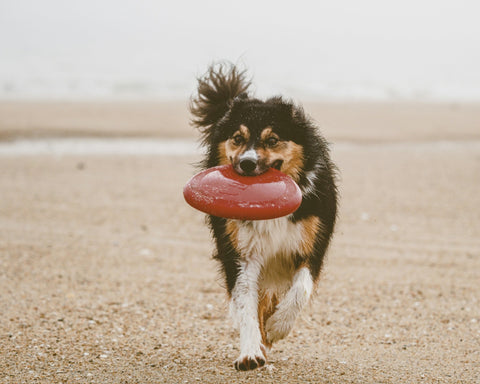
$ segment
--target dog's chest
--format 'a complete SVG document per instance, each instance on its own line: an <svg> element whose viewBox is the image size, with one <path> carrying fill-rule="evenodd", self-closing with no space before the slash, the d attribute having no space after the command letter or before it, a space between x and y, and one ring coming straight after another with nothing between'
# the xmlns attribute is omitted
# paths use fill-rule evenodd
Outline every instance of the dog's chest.
<svg viewBox="0 0 480 384"><path fill-rule="evenodd" d="M302 230L303 228L301 223L293 223L285 217L279 219L251 221L237 221L237 242L238 248L241 252L241 256L247 259L263 259L264 262L273 257L285 257L298 252L302 241Z"/></svg>

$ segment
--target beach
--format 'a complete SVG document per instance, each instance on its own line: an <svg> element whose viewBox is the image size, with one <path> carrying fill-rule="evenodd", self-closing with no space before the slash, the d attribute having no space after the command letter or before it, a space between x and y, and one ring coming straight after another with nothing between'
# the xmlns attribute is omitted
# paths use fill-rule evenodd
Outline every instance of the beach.
<svg viewBox="0 0 480 384"><path fill-rule="evenodd" d="M291 334L269 351L267 367L247 373L234 371L233 362L239 353L238 336L228 319L226 294L212 254L213 246L203 215L186 204L182 195L183 186L195 172L201 156L198 150L173 152L88 150L88 142L82 141L84 150L71 154L50 148L50 152L0 152L0 382L11 383L296 383L480 383L480 104L442 103L332 103L304 102L305 111L313 117L331 145L333 161L337 164L340 199L338 222L317 291ZM138 140L155 143L176 139L196 146L198 135L189 124L188 101L165 102L0 102L0 145L13 145L22 140L28 143L69 140L97 139L108 145L114 140Z"/></svg>

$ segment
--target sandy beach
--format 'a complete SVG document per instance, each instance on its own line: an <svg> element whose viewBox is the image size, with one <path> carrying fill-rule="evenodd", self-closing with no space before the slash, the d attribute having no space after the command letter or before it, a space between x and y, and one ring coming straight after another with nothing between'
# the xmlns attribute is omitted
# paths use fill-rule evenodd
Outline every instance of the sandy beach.
<svg viewBox="0 0 480 384"><path fill-rule="evenodd" d="M238 353L238 336L228 320L225 293L211 254L213 248L203 214L185 204L182 194L183 185L194 173L199 154L88 154L0 155L0 383L480 383L480 104L365 103L304 103L332 145L332 156L339 169L340 210L338 223L317 293L288 338L273 347L266 368L246 373L235 372L232 363ZM196 140L196 133L188 124L187 101L166 103L143 102L106 103L0 102L0 140L7 144L19 139L72 138L86 137Z"/></svg>

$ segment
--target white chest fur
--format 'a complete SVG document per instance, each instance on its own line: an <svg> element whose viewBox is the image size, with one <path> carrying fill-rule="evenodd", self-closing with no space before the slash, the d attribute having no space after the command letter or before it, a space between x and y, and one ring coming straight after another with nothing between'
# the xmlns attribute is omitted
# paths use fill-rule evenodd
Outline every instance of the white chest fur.
<svg viewBox="0 0 480 384"><path fill-rule="evenodd" d="M238 229L237 240L239 249L242 255L247 261L254 260L260 261L263 265L269 259L273 257L279 257L283 258L295 253L299 250L302 240L303 227L302 223L293 223L285 217L268 220L249 221L245 222L237 221Z"/></svg>

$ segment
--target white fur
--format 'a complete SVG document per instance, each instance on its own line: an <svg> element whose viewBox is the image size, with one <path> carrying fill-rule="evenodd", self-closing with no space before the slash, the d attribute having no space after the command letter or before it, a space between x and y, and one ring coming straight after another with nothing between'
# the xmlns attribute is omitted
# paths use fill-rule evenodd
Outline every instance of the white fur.
<svg viewBox="0 0 480 384"><path fill-rule="evenodd" d="M243 222L239 222L239 227L237 240L240 252L247 262L253 261L260 264L261 268L261 275L258 283L260 290L281 295L288 289L292 281L294 270L292 255L296 253L301 246L303 239L303 223L292 223L287 217L277 218L278 219Z"/></svg>
<svg viewBox="0 0 480 384"><path fill-rule="evenodd" d="M240 156L240 160L246 158L254 159L256 162L258 159L258 155L256 151L252 148L250 148L250 149L246 151Z"/></svg>
<svg viewBox="0 0 480 384"><path fill-rule="evenodd" d="M260 264L253 262L248 262L242 261L239 274L234 288L232 292L232 297L230 305L230 311L233 319L240 331L240 355L237 361L240 362L247 358L254 360L259 357L266 359L261 349L262 343L262 339L258 323L258 279L260 272Z"/></svg>
<svg viewBox="0 0 480 384"><path fill-rule="evenodd" d="M315 182L317 177L316 175L316 171L314 170L306 173L306 180L305 185L301 187L304 196L312 193L315 192Z"/></svg>
<svg viewBox="0 0 480 384"><path fill-rule="evenodd" d="M238 221L238 245L239 249L246 260L256 259L263 264L268 258L275 257L279 255L289 255L296 252L301 245L302 239L303 223L293 223L285 217L269 220L247 221L246 222Z"/></svg>
<svg viewBox="0 0 480 384"><path fill-rule="evenodd" d="M316 192L315 183L317 179L317 174L319 170L323 167L323 163L316 163L313 168L313 169L307 172L306 171L305 185L301 186L302 194L305 196L311 194L315 194Z"/></svg>

